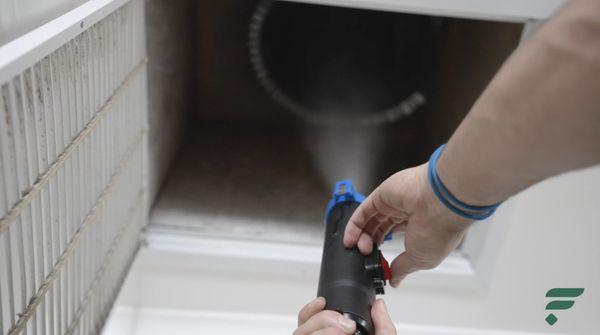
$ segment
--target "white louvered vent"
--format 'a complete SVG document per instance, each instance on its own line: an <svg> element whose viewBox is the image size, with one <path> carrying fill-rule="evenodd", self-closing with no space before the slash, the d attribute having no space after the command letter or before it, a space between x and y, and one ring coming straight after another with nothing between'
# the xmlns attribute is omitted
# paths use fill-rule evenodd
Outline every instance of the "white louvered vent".
<svg viewBox="0 0 600 335"><path fill-rule="evenodd" d="M145 172L147 119L144 19L143 0L119 1L93 0L60 18L0 48L0 334L86 334L99 332L139 244L138 235L146 220ZM19 53L23 45L35 40L39 40L33 49L10 61L1 58L8 53ZM66 20L75 24L61 25Z"/></svg>

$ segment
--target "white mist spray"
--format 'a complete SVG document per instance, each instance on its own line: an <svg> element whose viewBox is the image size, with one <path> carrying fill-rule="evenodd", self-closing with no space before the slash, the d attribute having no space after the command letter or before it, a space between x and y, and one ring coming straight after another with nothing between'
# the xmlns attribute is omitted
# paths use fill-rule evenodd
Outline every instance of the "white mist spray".
<svg viewBox="0 0 600 335"><path fill-rule="evenodd" d="M350 179L361 193L368 194L376 185L376 169L383 147L384 137L379 126L346 126L316 125L307 125L306 138L309 149L313 157L313 162L326 187L330 189L338 181L342 179Z"/></svg>

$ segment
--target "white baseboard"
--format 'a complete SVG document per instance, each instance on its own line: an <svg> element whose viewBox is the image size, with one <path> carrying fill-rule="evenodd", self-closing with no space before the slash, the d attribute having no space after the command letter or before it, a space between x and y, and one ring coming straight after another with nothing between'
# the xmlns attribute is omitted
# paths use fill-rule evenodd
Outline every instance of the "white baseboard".
<svg viewBox="0 0 600 335"><path fill-rule="evenodd" d="M187 310L144 308L139 309L118 306L113 309L104 331L103 335L157 335L161 334L184 335L209 334L234 335L272 335L291 334L296 327L296 316L242 313L217 311ZM405 324L395 324L399 334L406 335L525 335L542 335L537 333L476 329Z"/></svg>

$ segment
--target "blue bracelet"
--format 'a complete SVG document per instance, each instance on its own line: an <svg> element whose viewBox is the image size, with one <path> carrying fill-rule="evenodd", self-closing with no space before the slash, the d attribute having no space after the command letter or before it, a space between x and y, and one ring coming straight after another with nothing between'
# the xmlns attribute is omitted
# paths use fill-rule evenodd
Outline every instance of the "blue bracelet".
<svg viewBox="0 0 600 335"><path fill-rule="evenodd" d="M469 205L461 201L451 194L449 190L444 186L437 174L437 162L445 146L446 145L442 145L431 155L428 166L428 178L433 191L437 198L450 210L460 216L475 220L483 220L494 214L494 213L501 203L497 203L489 206L475 206Z"/></svg>

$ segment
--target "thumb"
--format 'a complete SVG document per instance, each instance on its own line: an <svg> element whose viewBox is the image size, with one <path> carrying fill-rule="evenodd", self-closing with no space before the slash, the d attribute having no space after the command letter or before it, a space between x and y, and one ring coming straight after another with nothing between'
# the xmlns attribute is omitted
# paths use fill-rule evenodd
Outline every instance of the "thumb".
<svg viewBox="0 0 600 335"><path fill-rule="evenodd" d="M409 253L405 251L395 258L392 263L390 267L392 273L392 277L390 283L391 287L397 287L404 278L409 274L425 268L427 268L421 264L417 264L409 254Z"/></svg>
<svg viewBox="0 0 600 335"><path fill-rule="evenodd" d="M396 329L389 315L386 305L382 299L377 299L373 305L371 313L375 329L375 335L397 335Z"/></svg>

